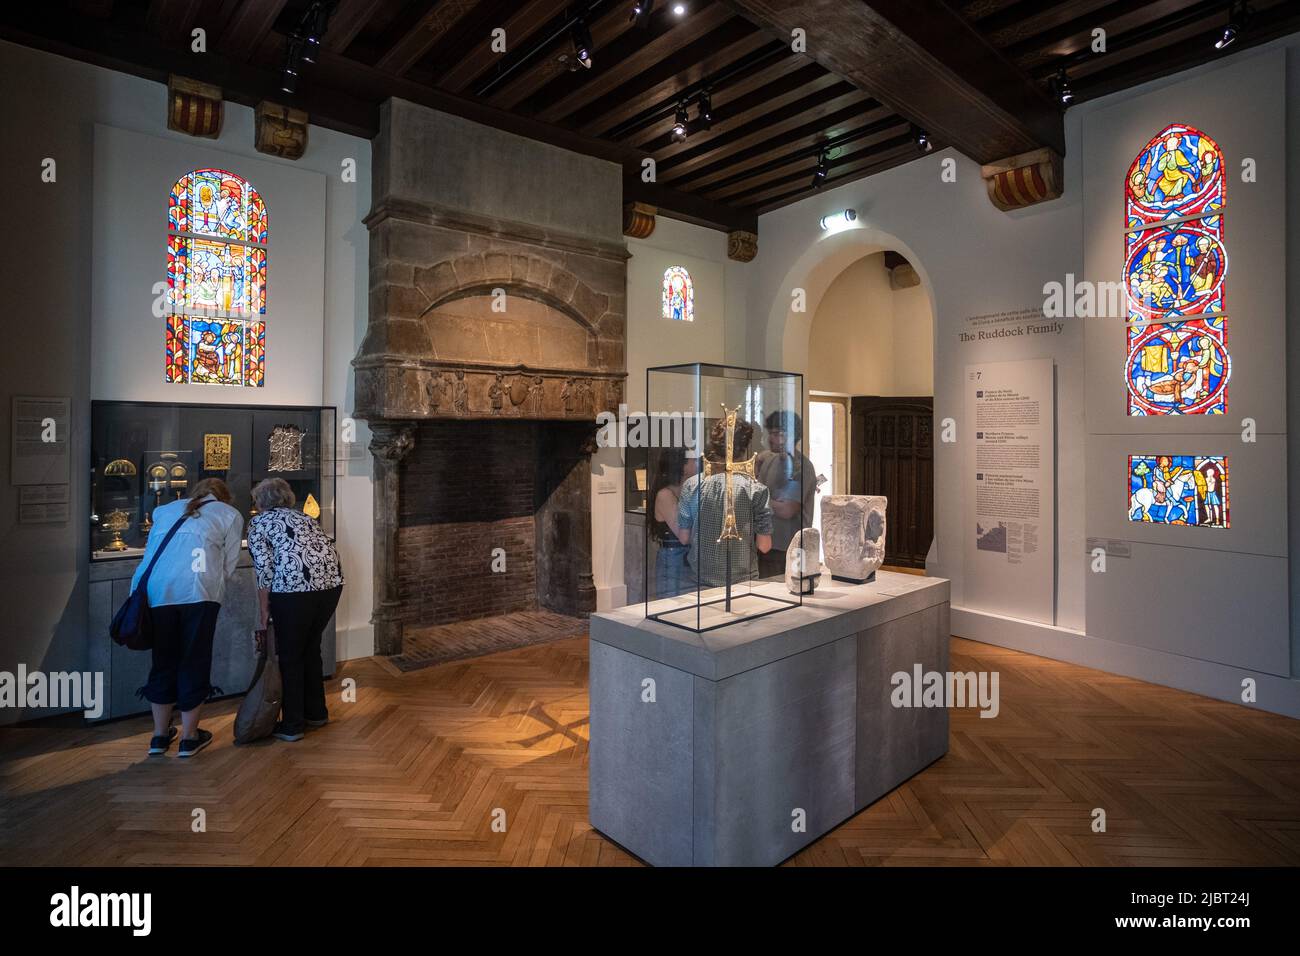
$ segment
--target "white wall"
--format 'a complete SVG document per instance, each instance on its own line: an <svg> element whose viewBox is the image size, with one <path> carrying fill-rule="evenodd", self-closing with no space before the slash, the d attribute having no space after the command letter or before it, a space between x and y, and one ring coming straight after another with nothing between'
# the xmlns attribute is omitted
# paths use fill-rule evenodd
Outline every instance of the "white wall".
<svg viewBox="0 0 1300 956"><path fill-rule="evenodd" d="M657 366L698 362L735 361L728 348L729 333L743 334L747 317L743 312L743 295L732 294L742 275L743 265L726 259L726 234L659 216L653 234L644 240L628 239L627 318L627 402L630 413L644 412L646 368ZM600 609L626 604L624 520L623 455L616 449L601 449L593 459L593 570ZM689 323L662 318L661 297L663 273L671 265L685 266L692 278L695 294L695 320ZM618 492L601 494L613 482Z"/></svg>
<svg viewBox="0 0 1300 956"><path fill-rule="evenodd" d="M933 318L924 286L893 291L883 253L877 253L855 260L832 281L819 302L811 325L806 388L845 395L928 396L933 392Z"/></svg>
<svg viewBox="0 0 1300 956"><path fill-rule="evenodd" d="M1057 399L1056 624L1044 626L975 611L980 599L965 588L960 544L962 496L961 453L956 445L935 441L936 536L928 571L952 579L955 633L1239 702L1243 676L1257 680L1261 708L1300 716L1300 680L1254 670L1234 658L1232 632L1212 635L1224 651L1217 662L1203 659L1192 643L1177 651L1136 646L1090 634L1086 621L1088 505L1086 467L1084 320L1068 319L1054 332L993 341L962 341L968 316L1043 307L1044 283L1083 273L1083 238L1088 215L1081 198L1084 117L1157 89L1170 92L1153 98L1148 125L1154 132L1198 102L1198 90L1235 83L1232 67L1286 50L1288 88L1296 91L1300 37L1294 37L1070 110L1066 115L1065 193L1060 199L1007 215L991 206L977 165L951 149L833 190L761 217L759 253L747 276L747 301L762 304L767 319L755 315L747 362L805 372L810 366L810 333L813 319L836 275L862 256L890 248L904 254L918 270L935 309L934 384L936 423L962 415L961 375L970 362L1046 357L1055 362ZM1244 602L1234 607L1239 625L1284 637L1290 625L1285 615ZM819 229L819 218L848 207L858 210L857 227L829 234ZM1296 175L1297 109L1286 112L1290 173ZM1293 311L1300 267L1294 254L1285 260ZM1262 186L1278 208L1285 204L1285 184L1277 177ZM1149 603L1130 608L1133 626L1151 626L1153 610ZM791 289L807 290L807 313L791 312ZM1290 580L1295 603L1297 539L1292 521ZM1250 118L1251 96L1244 89L1236 96L1241 114ZM1297 351L1293 348L1289 389L1295 409ZM1297 222L1293 194L1287 232L1294 244ZM941 180L944 160L952 160L956 182ZM1299 455L1295 436L1287 439L1293 463ZM1259 276L1256 281L1281 283L1282 275ZM1297 636L1292 632L1292 658L1299 661ZM1097 371L1118 375L1122 362ZM1283 157L1272 156L1273 168L1281 169ZM1271 505L1284 514L1284 499Z"/></svg>
<svg viewBox="0 0 1300 956"><path fill-rule="evenodd" d="M200 157L215 150L253 162L323 176L325 205L322 234L311 239L323 252L324 291L315 309L315 335L298 344L320 366L300 392L275 398L292 404L337 406L341 420L352 408L351 361L367 318L368 243L361 219L369 209L370 147L366 140L312 126L306 153L297 163L267 156L253 150L253 110L226 102L223 130L218 140L198 139L166 130L166 86L0 41L0 173L11 186L4 199L14 225L0 236L0 275L8 292L2 323L12 345L0 357L5 393L0 404L8 420L11 395L72 396L72 520L62 525L16 525L17 491L7 482L9 441L0 442L0 535L7 541L0 558L6 613L0 636L0 669L11 670L19 662L45 671L85 667L87 642L108 637L86 634L89 483L89 407L92 370L92 244L95 198L95 124L155 137ZM371 508L367 431L361 426L337 490L339 546L348 581L337 617L340 657L371 653ZM161 359L161 341L151 314L139 333L141 352ZM161 281L166 207L152 204L138 215L157 224ZM357 182L342 183L340 172L344 158L356 160ZM42 161L56 160L57 181L41 182ZM268 383L276 373L276 357L268 355ZM276 296L275 271L271 271L268 294Z"/></svg>

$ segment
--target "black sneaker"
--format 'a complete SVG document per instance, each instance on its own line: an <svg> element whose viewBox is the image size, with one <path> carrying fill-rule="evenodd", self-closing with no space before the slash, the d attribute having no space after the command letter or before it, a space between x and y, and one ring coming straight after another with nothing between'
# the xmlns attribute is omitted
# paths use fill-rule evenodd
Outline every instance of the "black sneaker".
<svg viewBox="0 0 1300 956"><path fill-rule="evenodd" d="M303 731L291 731L286 729L282 723L277 723L272 731L272 735L277 739L288 742L294 742L302 740L304 736Z"/></svg>
<svg viewBox="0 0 1300 956"><path fill-rule="evenodd" d="M172 742L176 739L178 732L176 727L170 726L166 735L154 736L151 739L148 751L148 755L160 755L165 754Z"/></svg>
<svg viewBox="0 0 1300 956"><path fill-rule="evenodd" d="M183 758L191 757L208 745L213 740L213 733L199 728L196 738L181 739L177 756Z"/></svg>
<svg viewBox="0 0 1300 956"><path fill-rule="evenodd" d="M329 718L328 717L318 720L306 719L305 723L308 728L315 729L325 726L329 722Z"/></svg>

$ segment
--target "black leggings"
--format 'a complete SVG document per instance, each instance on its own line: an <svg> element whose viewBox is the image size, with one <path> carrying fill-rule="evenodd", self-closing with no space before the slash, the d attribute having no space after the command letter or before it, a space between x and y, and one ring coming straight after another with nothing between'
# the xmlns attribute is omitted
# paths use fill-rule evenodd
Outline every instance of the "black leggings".
<svg viewBox="0 0 1300 956"><path fill-rule="evenodd" d="M139 694L153 704L177 704L182 711L192 711L207 699L211 691L210 678L213 642L220 605L216 601L157 606L150 611L153 629L152 666L148 680Z"/></svg>
<svg viewBox="0 0 1300 956"><path fill-rule="evenodd" d="M306 720L319 721L327 719L321 651L322 634L335 611L341 595L342 585L326 591L272 592L269 596L269 608L283 685L281 728L288 732L301 732Z"/></svg>

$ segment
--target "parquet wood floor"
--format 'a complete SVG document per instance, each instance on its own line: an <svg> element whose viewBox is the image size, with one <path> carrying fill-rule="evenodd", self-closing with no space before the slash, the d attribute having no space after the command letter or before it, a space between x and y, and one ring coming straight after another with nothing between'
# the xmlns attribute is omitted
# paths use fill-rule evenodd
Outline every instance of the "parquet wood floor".
<svg viewBox="0 0 1300 956"><path fill-rule="evenodd" d="M347 663L330 686L332 722L295 745L271 741L236 749L231 742L234 701L212 708L206 723L218 739L193 761L144 756L151 724L142 717L90 728L19 728L0 731L0 864L635 865L637 861L592 830L587 821L587 640L571 639L405 673L379 658ZM952 712L950 754L790 860L791 865L1163 865L1300 863L1300 722L1145 683L954 638L951 665L960 670L998 670L1001 682L1001 716L982 720L973 709ZM339 703L339 681L356 680L357 702ZM1107 811L1106 833L1093 833L1091 812L1097 806ZM195 808L206 812L206 832L191 831ZM504 834L491 828L497 807L507 814Z"/></svg>

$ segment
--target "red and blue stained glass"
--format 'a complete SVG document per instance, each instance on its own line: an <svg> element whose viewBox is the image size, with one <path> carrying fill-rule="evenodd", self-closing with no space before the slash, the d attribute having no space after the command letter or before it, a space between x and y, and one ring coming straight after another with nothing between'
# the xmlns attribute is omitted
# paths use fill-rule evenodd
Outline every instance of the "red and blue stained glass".
<svg viewBox="0 0 1300 956"><path fill-rule="evenodd" d="M265 380L265 322L246 317L265 314L266 302L268 217L263 199L247 180L223 169L205 168L189 172L173 185L168 202L167 279L171 314L166 319L165 381L261 387Z"/></svg>
<svg viewBox="0 0 1300 956"><path fill-rule="evenodd" d="M1128 306L1126 377L1128 394L1127 411L1130 416L1226 414L1231 363L1227 331L1227 279L1229 260L1225 237L1225 179L1222 152L1215 141L1195 128L1173 123L1150 140L1130 166L1125 187L1125 242L1124 277Z"/></svg>
<svg viewBox="0 0 1300 956"><path fill-rule="evenodd" d="M1226 529L1230 527L1228 460L1226 456L1160 455L1135 455L1128 458L1129 484L1128 519L1133 522L1156 523Z"/></svg>
<svg viewBox="0 0 1300 956"><path fill-rule="evenodd" d="M1174 218L1206 215L1222 209L1225 201L1225 181L1222 152L1217 143L1201 131L1186 125L1172 124L1152 138L1130 166L1126 184L1126 228L1132 229Z"/></svg>

